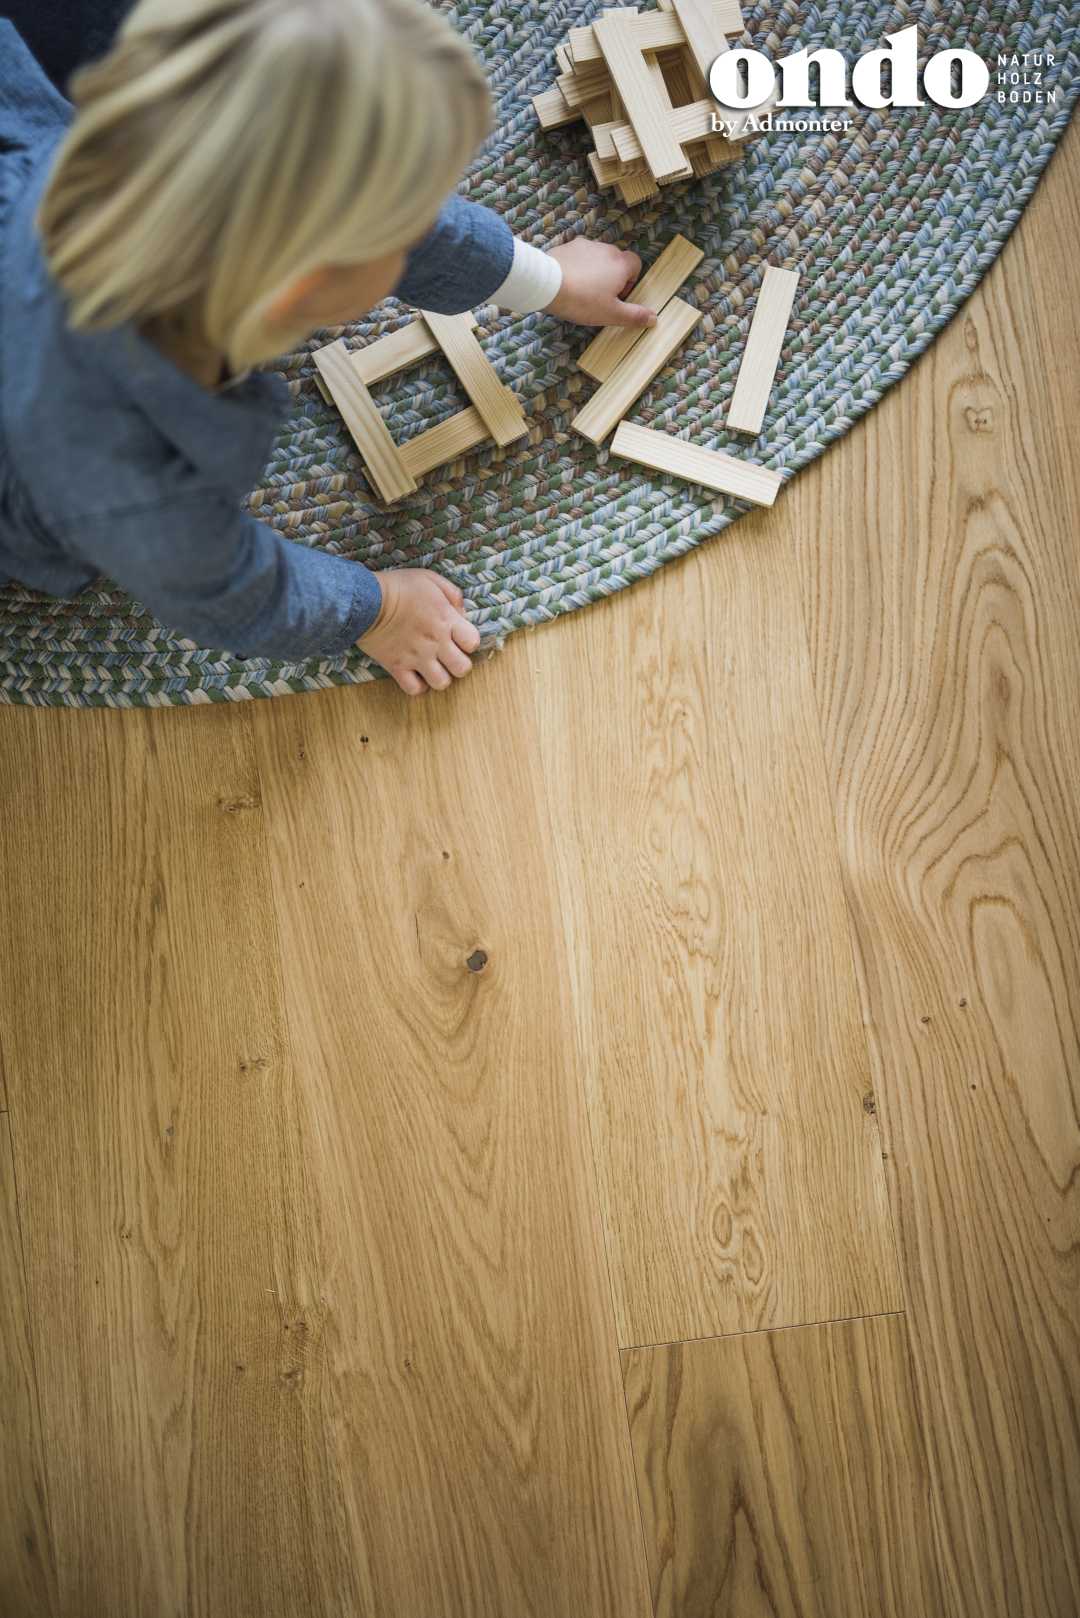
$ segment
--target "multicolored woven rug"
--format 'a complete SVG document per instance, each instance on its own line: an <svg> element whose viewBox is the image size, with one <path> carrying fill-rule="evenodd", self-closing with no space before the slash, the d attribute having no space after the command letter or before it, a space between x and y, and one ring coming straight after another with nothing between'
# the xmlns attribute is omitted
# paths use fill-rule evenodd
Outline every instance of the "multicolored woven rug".
<svg viewBox="0 0 1080 1618"><path fill-rule="evenodd" d="M674 231L693 238L707 254L691 284L703 317L681 353L639 401L632 419L795 475L898 381L973 290L1016 222L1066 124L1080 86L1072 59L1080 4L1002 4L835 0L821 6L786 0L745 8L746 44L772 58L831 45L853 58L903 28L918 24L921 68L932 53L955 46L978 52L991 68L991 90L970 110L854 111L846 133L771 132L750 143L744 163L628 210L592 183L584 124L543 136L528 98L555 79L554 45L597 12L598 0L498 0L488 6L448 3L444 8L486 61L497 103L497 130L461 191L500 212L524 239L552 245L580 232L636 249L647 267ZM568 422L590 383L574 366L591 333L539 314L518 320L492 309L478 311L488 357L523 402L531 425L526 448L481 451L439 470L414 496L388 511L373 502L351 441L316 389L310 350L337 335L358 344L395 328L410 313L389 299L368 322L329 331L278 363L296 406L249 508L292 540L377 567L435 566L460 585L485 649L515 630L567 613L635 582L722 530L748 507L675 479L654 477L574 436ZM10 703L139 706L245 699L375 679L384 673L360 653L296 664L234 658L173 635L115 583L103 578L72 604L16 587L0 588L0 700ZM720 428L750 322L745 309L767 263L798 269L803 281L764 433L748 448ZM376 395L393 435L404 440L467 404L446 365L429 362ZM998 96L998 55L1043 55L1040 104Z"/></svg>

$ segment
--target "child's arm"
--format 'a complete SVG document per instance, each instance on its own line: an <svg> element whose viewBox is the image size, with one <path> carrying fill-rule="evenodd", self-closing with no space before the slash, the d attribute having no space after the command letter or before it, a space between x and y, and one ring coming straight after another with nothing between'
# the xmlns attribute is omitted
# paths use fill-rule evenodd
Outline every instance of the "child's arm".
<svg viewBox="0 0 1080 1618"><path fill-rule="evenodd" d="M395 295L417 308L453 315L492 302L524 315L541 309L563 319L587 325L649 326L655 324L654 312L621 300L640 275L641 265L637 255L580 236L545 253L513 235L505 221L494 211L454 194L448 199L431 231L411 250Z"/></svg>

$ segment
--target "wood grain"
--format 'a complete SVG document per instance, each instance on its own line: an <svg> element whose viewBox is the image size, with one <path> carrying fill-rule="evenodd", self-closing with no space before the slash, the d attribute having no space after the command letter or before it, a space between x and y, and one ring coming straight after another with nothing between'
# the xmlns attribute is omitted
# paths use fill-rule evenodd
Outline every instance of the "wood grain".
<svg viewBox="0 0 1080 1618"><path fill-rule="evenodd" d="M782 494L772 512L752 513L718 539L630 590L531 636L534 687L620 1345L631 1346L895 1310L900 1293L802 622Z"/></svg>
<svg viewBox="0 0 1080 1618"><path fill-rule="evenodd" d="M623 105L624 115L632 121L646 161L657 183L662 184L691 175L692 170L668 124L670 104L666 94L658 94L633 33L633 18L614 14L600 19L593 25L594 34L604 56L614 86Z"/></svg>
<svg viewBox="0 0 1080 1618"><path fill-rule="evenodd" d="M703 250L683 237L675 236L630 293L628 300L659 312L675 294L704 256ZM641 330L610 326L602 329L584 351L578 362L579 369L603 383L643 334Z"/></svg>
<svg viewBox="0 0 1080 1618"><path fill-rule="evenodd" d="M690 444L665 433L624 421L619 424L612 441L611 453L639 463L764 506L772 506L783 483L782 475L725 453Z"/></svg>
<svg viewBox="0 0 1080 1618"><path fill-rule="evenodd" d="M1016 250L1025 262L1047 387L1046 404L1055 427L1062 476L1077 560L1080 568L1080 436L1075 425L1080 417L1080 323L1074 317L1077 283L1076 244L1080 237L1080 120L1075 115L1060 141L1024 215L1015 239Z"/></svg>
<svg viewBox="0 0 1080 1618"><path fill-rule="evenodd" d="M424 431L402 445L400 453L409 473L416 478L463 454L490 438L487 426L476 407L469 406L437 425Z"/></svg>
<svg viewBox="0 0 1080 1618"><path fill-rule="evenodd" d="M798 289L799 277L796 271L780 269L770 265L765 268L734 390L725 421L727 430L759 434L770 398L789 320L791 307Z"/></svg>
<svg viewBox="0 0 1080 1618"><path fill-rule="evenodd" d="M903 1317L892 1316L636 1350L623 1354L624 1381L645 1527L655 1618L947 1618L935 1555L925 1455L917 1418Z"/></svg>
<svg viewBox="0 0 1080 1618"><path fill-rule="evenodd" d="M793 487L791 514L874 1079L883 1121L914 1358L953 1612L963 1618L1074 1618L1080 1607L1080 723L1080 582L1028 266L1047 256L1025 220L988 277L899 389ZM1062 317L1080 300L1075 252Z"/></svg>
<svg viewBox="0 0 1080 1618"><path fill-rule="evenodd" d="M506 446L523 436L528 429L523 407L515 394L500 381L479 343L459 316L447 316L424 310L425 319L475 407L483 418L490 434L500 446Z"/></svg>
<svg viewBox="0 0 1080 1618"><path fill-rule="evenodd" d="M363 459L365 472L381 499L389 503L415 490L417 484L407 471L394 442L366 387L351 364L344 342L340 339L313 352L312 358Z"/></svg>
<svg viewBox="0 0 1080 1618"><path fill-rule="evenodd" d="M364 1548L376 1613L650 1618L647 1577L575 1041L522 637L517 646L432 699L414 702L390 683L254 705L308 1168L324 1281L329 1358L343 1415L345 1489L355 1541Z"/></svg>
<svg viewBox="0 0 1080 1618"><path fill-rule="evenodd" d="M572 431L599 444L611 431L687 339L702 317L698 306L675 296L660 310L656 324L641 333L639 340L573 418Z"/></svg>
<svg viewBox="0 0 1080 1618"><path fill-rule="evenodd" d="M32 1342L26 1295L16 1191L7 1112L0 1112L0 1409L4 1414L0 1426L0 1611L12 1618L57 1618L59 1607Z"/></svg>
<svg viewBox="0 0 1080 1618"><path fill-rule="evenodd" d="M62 1614L80 1618L133 1618L187 1612L236 1618L354 1612L358 1599L345 1546L343 1504L327 1422L318 1282L313 1264L249 717L245 709L212 706L145 711L0 708L0 974L0 1016Z"/></svg>
<svg viewBox="0 0 1080 1618"><path fill-rule="evenodd" d="M403 327L377 339L364 347L348 352L348 360L363 384L368 387L441 352L440 345L422 314ZM465 332L474 332L478 323L474 315L466 313L456 317Z"/></svg>

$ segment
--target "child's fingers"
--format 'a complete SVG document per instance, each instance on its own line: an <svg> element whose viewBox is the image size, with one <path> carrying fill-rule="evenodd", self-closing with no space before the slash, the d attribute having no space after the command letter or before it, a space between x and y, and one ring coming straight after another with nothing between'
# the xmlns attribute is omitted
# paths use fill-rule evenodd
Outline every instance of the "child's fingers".
<svg viewBox="0 0 1080 1618"><path fill-rule="evenodd" d="M618 299L612 299L610 307L604 314L603 324L638 329L648 328L656 324L657 318L655 312L645 306L624 302Z"/></svg>
<svg viewBox="0 0 1080 1618"><path fill-rule="evenodd" d="M410 669L401 669L392 672L394 680L405 693L411 696L422 694L428 690L428 686L426 682L417 671Z"/></svg>
<svg viewBox="0 0 1080 1618"><path fill-rule="evenodd" d="M440 573L432 570L430 575L453 604L460 609L464 600L463 593L459 587Z"/></svg>
<svg viewBox="0 0 1080 1618"><path fill-rule="evenodd" d="M451 628L451 634L454 641L465 653L472 653L478 648L481 637L477 627L462 616Z"/></svg>

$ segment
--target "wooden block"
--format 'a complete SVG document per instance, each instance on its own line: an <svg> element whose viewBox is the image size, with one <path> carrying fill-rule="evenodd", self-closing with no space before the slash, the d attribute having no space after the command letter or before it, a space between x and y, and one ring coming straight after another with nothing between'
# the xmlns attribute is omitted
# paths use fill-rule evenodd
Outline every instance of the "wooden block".
<svg viewBox="0 0 1080 1618"><path fill-rule="evenodd" d="M362 382L368 387L441 351L439 345L422 315L413 320L410 324L376 340L362 349L352 351L349 355L350 363ZM478 324L474 315L467 313L452 318L461 322L464 330L471 332Z"/></svg>
<svg viewBox="0 0 1080 1618"><path fill-rule="evenodd" d="M631 32L633 21L631 17L616 14L599 20L593 26L611 74L612 81L632 122L644 156L658 184L691 176L693 171L669 125L670 103L665 95L661 97Z"/></svg>
<svg viewBox="0 0 1080 1618"><path fill-rule="evenodd" d="M595 126L613 121L611 92L585 104L579 109L580 115L590 130L595 130Z"/></svg>
<svg viewBox="0 0 1080 1618"><path fill-rule="evenodd" d="M624 421L619 422L611 447L613 453L642 464L761 505L772 505L784 480L778 472L749 464L723 452L689 444L666 433Z"/></svg>
<svg viewBox="0 0 1080 1618"><path fill-rule="evenodd" d="M660 311L656 326L644 332L630 352L574 419L571 429L598 444L613 428L701 319L701 309L675 297Z"/></svg>
<svg viewBox="0 0 1080 1618"><path fill-rule="evenodd" d="M603 63L596 66L590 66L587 70L558 76L556 85L562 93L569 107L579 109L591 101L609 92L611 88L611 75Z"/></svg>
<svg viewBox="0 0 1080 1618"><path fill-rule="evenodd" d="M565 44L556 46L555 51L556 60L562 73L573 73L575 69L574 59L570 49Z"/></svg>
<svg viewBox="0 0 1080 1618"><path fill-rule="evenodd" d="M468 406L440 424L417 435L401 446L399 452L411 475L419 479L421 475L454 459L487 440L490 436L487 425L476 406Z"/></svg>
<svg viewBox="0 0 1080 1618"><path fill-rule="evenodd" d="M630 293L627 301L650 308L659 314L688 276L704 257L703 251L684 237L675 237ZM641 330L613 326L602 329L577 362L579 368L602 383L606 380L644 334Z"/></svg>
<svg viewBox="0 0 1080 1618"><path fill-rule="evenodd" d="M578 108L569 106L560 88L556 85L550 89L532 97L532 102L542 129L549 130L577 121L580 115Z"/></svg>
<svg viewBox="0 0 1080 1618"><path fill-rule="evenodd" d="M654 51L686 44L686 33L675 11L656 10L637 13L632 20L633 38L640 51ZM576 71L601 59L602 52L593 27L573 29L573 54ZM739 0L713 0L713 11L720 30L726 35L741 35L745 29Z"/></svg>
<svg viewBox="0 0 1080 1618"><path fill-rule="evenodd" d="M614 122L609 121L601 123L597 123L592 126L592 131L596 155L609 162L618 162L618 156L611 132L618 127L624 127Z"/></svg>
<svg viewBox="0 0 1080 1618"><path fill-rule="evenodd" d="M715 107L713 101L699 101L686 106L668 109L668 125L675 140L681 147L684 143L703 140L712 136L712 123ZM610 124L607 136L621 161L632 162L641 157L647 157L636 130L630 122Z"/></svg>
<svg viewBox="0 0 1080 1618"><path fill-rule="evenodd" d="M416 485L401 456L367 389L353 370L344 342L339 340L315 351L313 357L333 396L334 401L362 456L367 474L382 499L391 502L415 491Z"/></svg>
<svg viewBox="0 0 1080 1618"><path fill-rule="evenodd" d="M652 175L647 169L641 173L623 175L615 184L615 191L622 201L630 207L649 198L660 194L660 189Z"/></svg>
<svg viewBox="0 0 1080 1618"><path fill-rule="evenodd" d="M486 423L490 434L501 447L513 442L528 430L522 406L513 393L500 382L475 337L463 328L460 316L445 316L424 310L424 316L452 367Z"/></svg>
<svg viewBox="0 0 1080 1618"><path fill-rule="evenodd" d="M710 0L674 0L674 11L683 27L689 52L707 83L715 59L727 51L728 47L723 28L717 22Z"/></svg>
<svg viewBox="0 0 1080 1618"><path fill-rule="evenodd" d="M650 188L644 195L652 195L656 187L643 160L637 164L624 166L620 164L618 159L601 158L596 152L588 153L588 161L598 186L605 188L616 186L621 182L626 182L641 176L648 184Z"/></svg>
<svg viewBox="0 0 1080 1618"><path fill-rule="evenodd" d="M768 266L765 271L734 392L725 423L728 430L758 434L761 429L799 280L798 272Z"/></svg>

